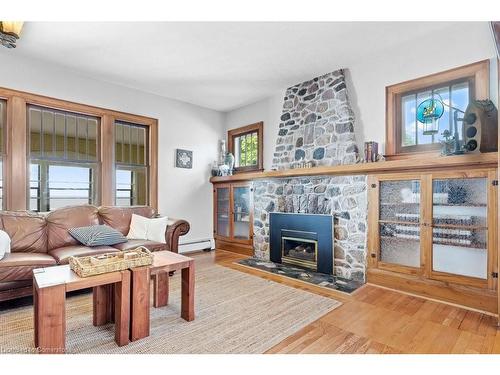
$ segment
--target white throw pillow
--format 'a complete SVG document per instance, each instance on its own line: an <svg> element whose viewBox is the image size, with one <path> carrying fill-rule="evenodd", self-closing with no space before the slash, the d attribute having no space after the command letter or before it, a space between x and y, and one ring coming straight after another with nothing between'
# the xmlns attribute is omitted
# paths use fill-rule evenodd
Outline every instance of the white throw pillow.
<svg viewBox="0 0 500 375"><path fill-rule="evenodd" d="M153 241L162 243L166 243L165 238L165 233L167 226L168 221L168 217L154 218L150 219L136 214L132 214L132 217L129 232L127 235L127 239L140 239Z"/></svg>
<svg viewBox="0 0 500 375"><path fill-rule="evenodd" d="M0 230L0 260L3 258L6 253L10 253L11 247L11 240L8 234L4 231Z"/></svg>
<svg viewBox="0 0 500 375"><path fill-rule="evenodd" d="M127 233L127 238L130 239L146 239L147 237L147 228L148 218L139 215L133 214L132 215L131 222L128 234Z"/></svg>

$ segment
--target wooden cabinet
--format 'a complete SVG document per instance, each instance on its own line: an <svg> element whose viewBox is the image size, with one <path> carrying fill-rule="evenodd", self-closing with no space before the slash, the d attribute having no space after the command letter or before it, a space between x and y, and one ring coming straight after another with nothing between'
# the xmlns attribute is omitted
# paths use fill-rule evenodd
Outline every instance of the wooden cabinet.
<svg viewBox="0 0 500 375"><path fill-rule="evenodd" d="M238 183L218 184L214 185L214 237L216 241L216 248L240 253L248 255L253 255L253 214L252 187L250 183Z"/></svg>
<svg viewBox="0 0 500 375"><path fill-rule="evenodd" d="M369 221L367 281L397 289L468 306L495 313L497 308L495 291L497 287L497 205L496 169L486 170L383 175L369 176Z"/></svg>

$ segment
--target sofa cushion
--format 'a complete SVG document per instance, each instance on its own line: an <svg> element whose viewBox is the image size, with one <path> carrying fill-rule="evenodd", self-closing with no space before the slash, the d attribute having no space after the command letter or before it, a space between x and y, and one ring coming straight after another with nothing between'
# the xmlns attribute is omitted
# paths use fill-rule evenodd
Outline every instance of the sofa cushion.
<svg viewBox="0 0 500 375"><path fill-rule="evenodd" d="M115 229L107 225L97 225L93 226L89 226L85 227L73 228L69 229L69 233L77 240L83 245L92 247L99 246L107 246L122 243L127 241L127 238Z"/></svg>
<svg viewBox="0 0 500 375"><path fill-rule="evenodd" d="M49 251L49 255L50 255L56 260L58 264L68 264L70 256L85 256L98 255L108 253L116 252L120 251L115 248L108 246L104 246L88 247L81 245L73 245L59 248Z"/></svg>
<svg viewBox="0 0 500 375"><path fill-rule="evenodd" d="M5 282L0 282L0 292L15 289L32 286L32 279L30 280L13 281Z"/></svg>
<svg viewBox="0 0 500 375"><path fill-rule="evenodd" d="M45 218L41 215L29 212L0 211L0 229L6 232L9 236L11 240L11 252L14 253L18 252L39 253L47 253L47 228Z"/></svg>
<svg viewBox="0 0 500 375"><path fill-rule="evenodd" d="M129 231L132 214L143 216L149 218L153 217L155 215L155 211L152 207L146 206L118 207L112 206L103 206L99 208L99 215L103 224L106 224L119 231L126 236Z"/></svg>
<svg viewBox="0 0 500 375"><path fill-rule="evenodd" d="M80 245L78 241L72 237L68 231L71 228L95 225L99 224L99 220L97 207L89 205L83 205L79 206L69 206L50 212L46 217L47 224L48 246L48 251L67 246Z"/></svg>
<svg viewBox="0 0 500 375"><path fill-rule="evenodd" d="M0 282L4 282L24 280L32 280L32 273L33 269L47 267L56 265L56 260L51 256L47 254L35 253L24 253L12 253L6 254L4 258L0 262Z"/></svg>
<svg viewBox="0 0 500 375"><path fill-rule="evenodd" d="M124 250L128 250L138 248L136 247L142 246L146 247L148 250L153 251L158 251L167 250L166 245L166 244L153 241L136 239L134 240L131 239L127 241L127 242L115 245L113 247L122 251Z"/></svg>

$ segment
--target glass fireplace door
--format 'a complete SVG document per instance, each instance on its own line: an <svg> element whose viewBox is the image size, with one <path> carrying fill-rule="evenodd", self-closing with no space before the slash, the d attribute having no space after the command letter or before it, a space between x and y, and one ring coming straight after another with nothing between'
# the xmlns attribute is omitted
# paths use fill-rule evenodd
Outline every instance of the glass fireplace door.
<svg viewBox="0 0 500 375"><path fill-rule="evenodd" d="M282 253L282 262L311 269L315 271L317 270L318 252L318 240L307 232L306 235L302 235L303 232L297 231L282 231L281 243Z"/></svg>

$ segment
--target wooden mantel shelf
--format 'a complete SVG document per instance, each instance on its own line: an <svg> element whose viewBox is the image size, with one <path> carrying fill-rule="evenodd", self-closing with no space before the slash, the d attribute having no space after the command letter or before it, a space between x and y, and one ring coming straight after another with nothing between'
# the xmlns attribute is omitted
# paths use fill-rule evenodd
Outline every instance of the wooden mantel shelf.
<svg viewBox="0 0 500 375"><path fill-rule="evenodd" d="M347 165L331 166L324 166L311 168L291 169L275 171L270 171L241 173L230 176L212 177L209 182L216 183L256 180L257 179L280 178L323 175L367 175L387 173L399 173L421 171L427 171L448 169L453 170L459 168L496 168L498 165L498 154L494 152L481 154L471 154L452 156L442 156L406 159L388 161L384 161L373 163L363 163Z"/></svg>

